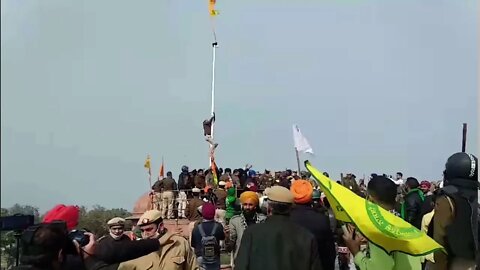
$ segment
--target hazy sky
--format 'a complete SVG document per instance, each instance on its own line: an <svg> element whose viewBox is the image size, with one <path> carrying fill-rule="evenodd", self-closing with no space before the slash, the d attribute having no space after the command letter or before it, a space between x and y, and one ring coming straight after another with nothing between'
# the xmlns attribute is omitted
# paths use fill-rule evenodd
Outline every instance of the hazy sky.
<svg viewBox="0 0 480 270"><path fill-rule="evenodd" d="M335 1L295 0L217 0L220 14L215 20L220 47L217 54L217 139L220 144L216 155L220 167L239 167L251 162L256 170L296 168L291 124L298 124L316 152L312 163L336 177L342 172L352 172L361 177L365 173L402 171L408 176L436 180L440 179L446 157L461 149L461 123L469 122L469 150L477 149L477 119L478 0L351 0ZM211 55L212 35L206 0L124 1L117 0L83 1L49 0L35 1L2 0L1 6L1 207L17 203L37 205L44 211L57 203L131 208L136 199L149 188L143 164L147 153L152 155L153 172L157 173L162 155L176 179L182 164L192 167L208 167L208 147L203 138L201 123L210 113Z"/></svg>

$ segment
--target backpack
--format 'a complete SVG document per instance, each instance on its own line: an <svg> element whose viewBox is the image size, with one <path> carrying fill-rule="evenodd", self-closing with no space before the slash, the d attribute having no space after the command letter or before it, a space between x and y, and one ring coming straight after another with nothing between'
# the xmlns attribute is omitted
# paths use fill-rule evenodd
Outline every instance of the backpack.
<svg viewBox="0 0 480 270"><path fill-rule="evenodd" d="M218 227L218 223L215 222L211 234L207 235L203 229L202 224L198 225L199 230L202 237L201 240L202 247L201 254L203 261L205 264L214 263L216 262L217 258L216 259L215 248L219 248L219 244L215 236L214 236L216 231Z"/></svg>

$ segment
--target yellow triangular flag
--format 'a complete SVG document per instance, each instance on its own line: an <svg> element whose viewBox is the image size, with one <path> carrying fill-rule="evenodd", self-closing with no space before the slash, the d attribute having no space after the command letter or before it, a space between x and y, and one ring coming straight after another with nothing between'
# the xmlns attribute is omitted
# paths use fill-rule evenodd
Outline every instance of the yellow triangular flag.
<svg viewBox="0 0 480 270"><path fill-rule="evenodd" d="M219 14L218 10L215 10L215 8L216 0L209 0L209 13L211 16L215 16Z"/></svg>
<svg viewBox="0 0 480 270"><path fill-rule="evenodd" d="M377 205L357 195L348 189L325 176L307 161L304 162L307 169L318 182L326 196L334 212L336 219L346 222L355 224L360 233L370 241L383 249L388 253L398 251L417 256L429 254L436 250L443 249L443 247L424 233L405 221Z"/></svg>
<svg viewBox="0 0 480 270"><path fill-rule="evenodd" d="M151 162L150 155L147 155L147 157L145 161L144 167L148 169L148 172L151 176Z"/></svg>

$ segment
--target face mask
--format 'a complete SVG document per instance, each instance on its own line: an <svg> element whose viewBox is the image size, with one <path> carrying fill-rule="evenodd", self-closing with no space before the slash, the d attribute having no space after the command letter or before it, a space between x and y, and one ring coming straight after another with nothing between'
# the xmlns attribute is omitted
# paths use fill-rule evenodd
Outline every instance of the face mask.
<svg viewBox="0 0 480 270"><path fill-rule="evenodd" d="M123 235L123 234L118 236L112 233L110 233L111 237L115 240L119 240Z"/></svg>
<svg viewBox="0 0 480 270"><path fill-rule="evenodd" d="M141 230L137 229L134 231L135 236L139 239L143 238L142 237L142 235Z"/></svg>

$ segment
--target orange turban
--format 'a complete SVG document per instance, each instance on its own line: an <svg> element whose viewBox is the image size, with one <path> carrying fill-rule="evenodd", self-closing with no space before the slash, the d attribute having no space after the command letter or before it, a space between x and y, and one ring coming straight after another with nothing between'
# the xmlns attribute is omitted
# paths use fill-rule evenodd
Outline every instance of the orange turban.
<svg viewBox="0 0 480 270"><path fill-rule="evenodd" d="M240 196L240 202L243 203L247 200L253 200L256 205L258 206L259 204L259 199L258 194L252 191L244 191Z"/></svg>
<svg viewBox="0 0 480 270"><path fill-rule="evenodd" d="M310 182L306 180L294 180L292 184L290 189L293 195L294 195L294 199L295 203L300 204L306 204L311 202L312 198L313 188Z"/></svg>

